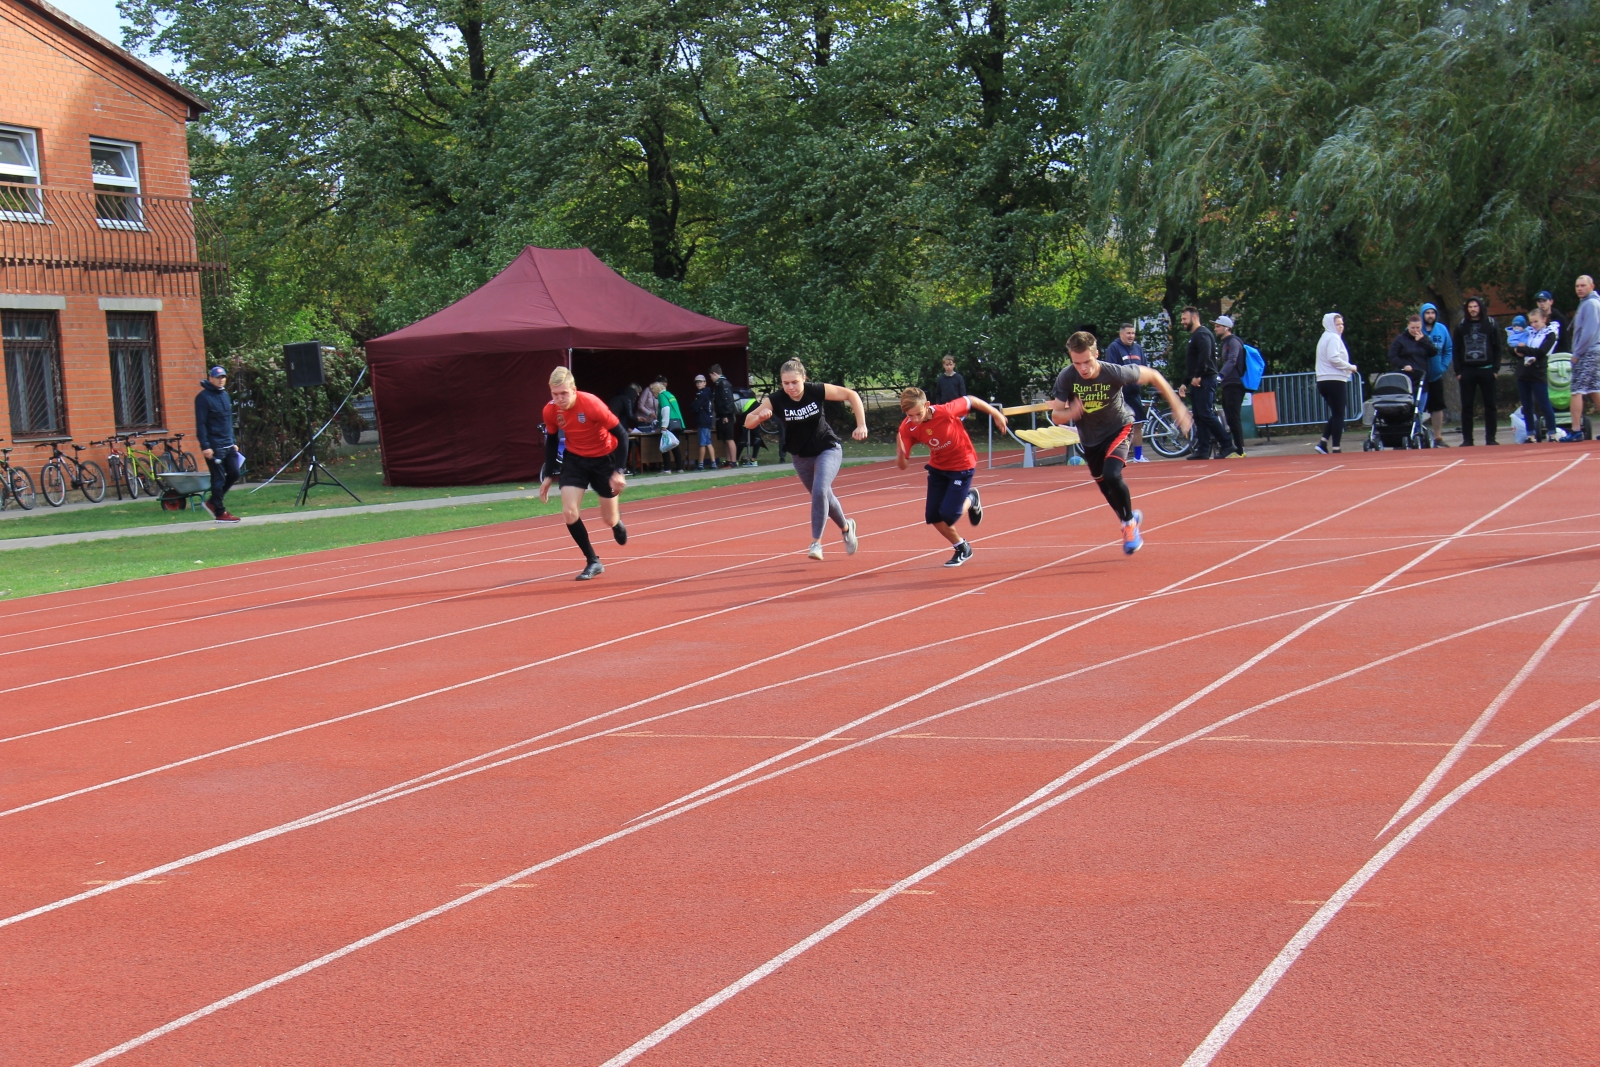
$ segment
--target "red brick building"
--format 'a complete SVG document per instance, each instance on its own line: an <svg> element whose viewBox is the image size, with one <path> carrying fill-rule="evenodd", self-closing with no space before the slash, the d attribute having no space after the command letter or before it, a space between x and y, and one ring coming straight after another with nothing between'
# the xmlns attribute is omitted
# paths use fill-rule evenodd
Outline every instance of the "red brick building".
<svg viewBox="0 0 1600 1067"><path fill-rule="evenodd" d="M39 0L0 0L0 328L6 370L0 385L4 435L24 446L12 458L34 468L45 455L25 447L32 442L103 439L114 432L159 431L194 434L192 400L205 370L200 296L203 287L225 276L225 258L190 195L185 125L207 110L205 103L127 52Z"/></svg>

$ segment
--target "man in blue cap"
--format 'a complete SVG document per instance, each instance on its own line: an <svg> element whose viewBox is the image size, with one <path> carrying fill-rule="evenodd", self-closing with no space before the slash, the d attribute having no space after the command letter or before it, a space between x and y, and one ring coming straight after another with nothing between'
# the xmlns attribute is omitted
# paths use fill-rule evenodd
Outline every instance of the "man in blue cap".
<svg viewBox="0 0 1600 1067"><path fill-rule="evenodd" d="M1440 321L1437 307L1431 303L1424 303L1420 308L1424 333L1433 343L1435 352L1428 362L1426 372L1424 408L1430 419L1430 427L1433 447L1447 447L1442 438L1445 407L1444 377L1453 360L1452 338L1448 327Z"/></svg>
<svg viewBox="0 0 1600 1067"><path fill-rule="evenodd" d="M195 400L195 417L198 442L211 474L210 498L203 504L217 522L236 523L241 520L226 510L225 497L228 489L238 481L241 459L234 438L231 399L226 391L227 373L224 367L214 365Z"/></svg>
<svg viewBox="0 0 1600 1067"><path fill-rule="evenodd" d="M1566 333L1567 321L1553 306L1553 294L1548 290L1541 290L1535 297L1536 305L1544 315L1547 328L1554 330L1557 335L1557 351L1564 351L1568 340Z"/></svg>

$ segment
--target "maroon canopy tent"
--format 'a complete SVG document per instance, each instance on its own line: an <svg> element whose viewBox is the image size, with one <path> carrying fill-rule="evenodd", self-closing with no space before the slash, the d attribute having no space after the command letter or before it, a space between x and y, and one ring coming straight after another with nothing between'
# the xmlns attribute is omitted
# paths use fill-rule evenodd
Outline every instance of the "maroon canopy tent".
<svg viewBox="0 0 1600 1067"><path fill-rule="evenodd" d="M737 387L748 377L748 329L685 310L626 281L586 249L555 250L529 246L498 276L461 300L408 327L366 343L388 484L413 486L479 484L536 479L543 461L542 408L549 398L548 376L557 364L572 367L579 388L608 400L629 383L645 385L663 373L685 409L693 393L693 377L716 362Z"/></svg>

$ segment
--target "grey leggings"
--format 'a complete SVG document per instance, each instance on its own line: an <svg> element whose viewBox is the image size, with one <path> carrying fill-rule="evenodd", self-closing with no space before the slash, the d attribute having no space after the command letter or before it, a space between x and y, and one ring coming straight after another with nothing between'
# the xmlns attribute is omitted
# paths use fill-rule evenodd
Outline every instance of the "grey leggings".
<svg viewBox="0 0 1600 1067"><path fill-rule="evenodd" d="M846 524L846 518L841 505L832 490L832 484L840 468L842 460L842 448L836 444L816 457L795 456L793 460L796 471L811 496L811 532L813 541L819 541L822 535L825 517L831 518L843 530Z"/></svg>

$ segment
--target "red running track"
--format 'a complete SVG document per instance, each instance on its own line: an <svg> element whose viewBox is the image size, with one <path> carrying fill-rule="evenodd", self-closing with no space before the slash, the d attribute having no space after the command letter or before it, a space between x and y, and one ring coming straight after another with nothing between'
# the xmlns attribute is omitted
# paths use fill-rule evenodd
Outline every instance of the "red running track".
<svg viewBox="0 0 1600 1067"><path fill-rule="evenodd" d="M921 523L921 473L856 467L838 485L864 534L859 555L804 559L805 499L789 480L627 505L632 536L597 583L574 585L575 554L556 520L542 519L19 601L0 612L0 1063L33 1064L947 1064L1600 1064L1600 965L1596 962L1600 757L1600 455L1554 447L1142 466L1129 476L1147 518L1145 550L1124 559L1113 519L1080 469L982 471L988 514L962 570Z"/></svg>

